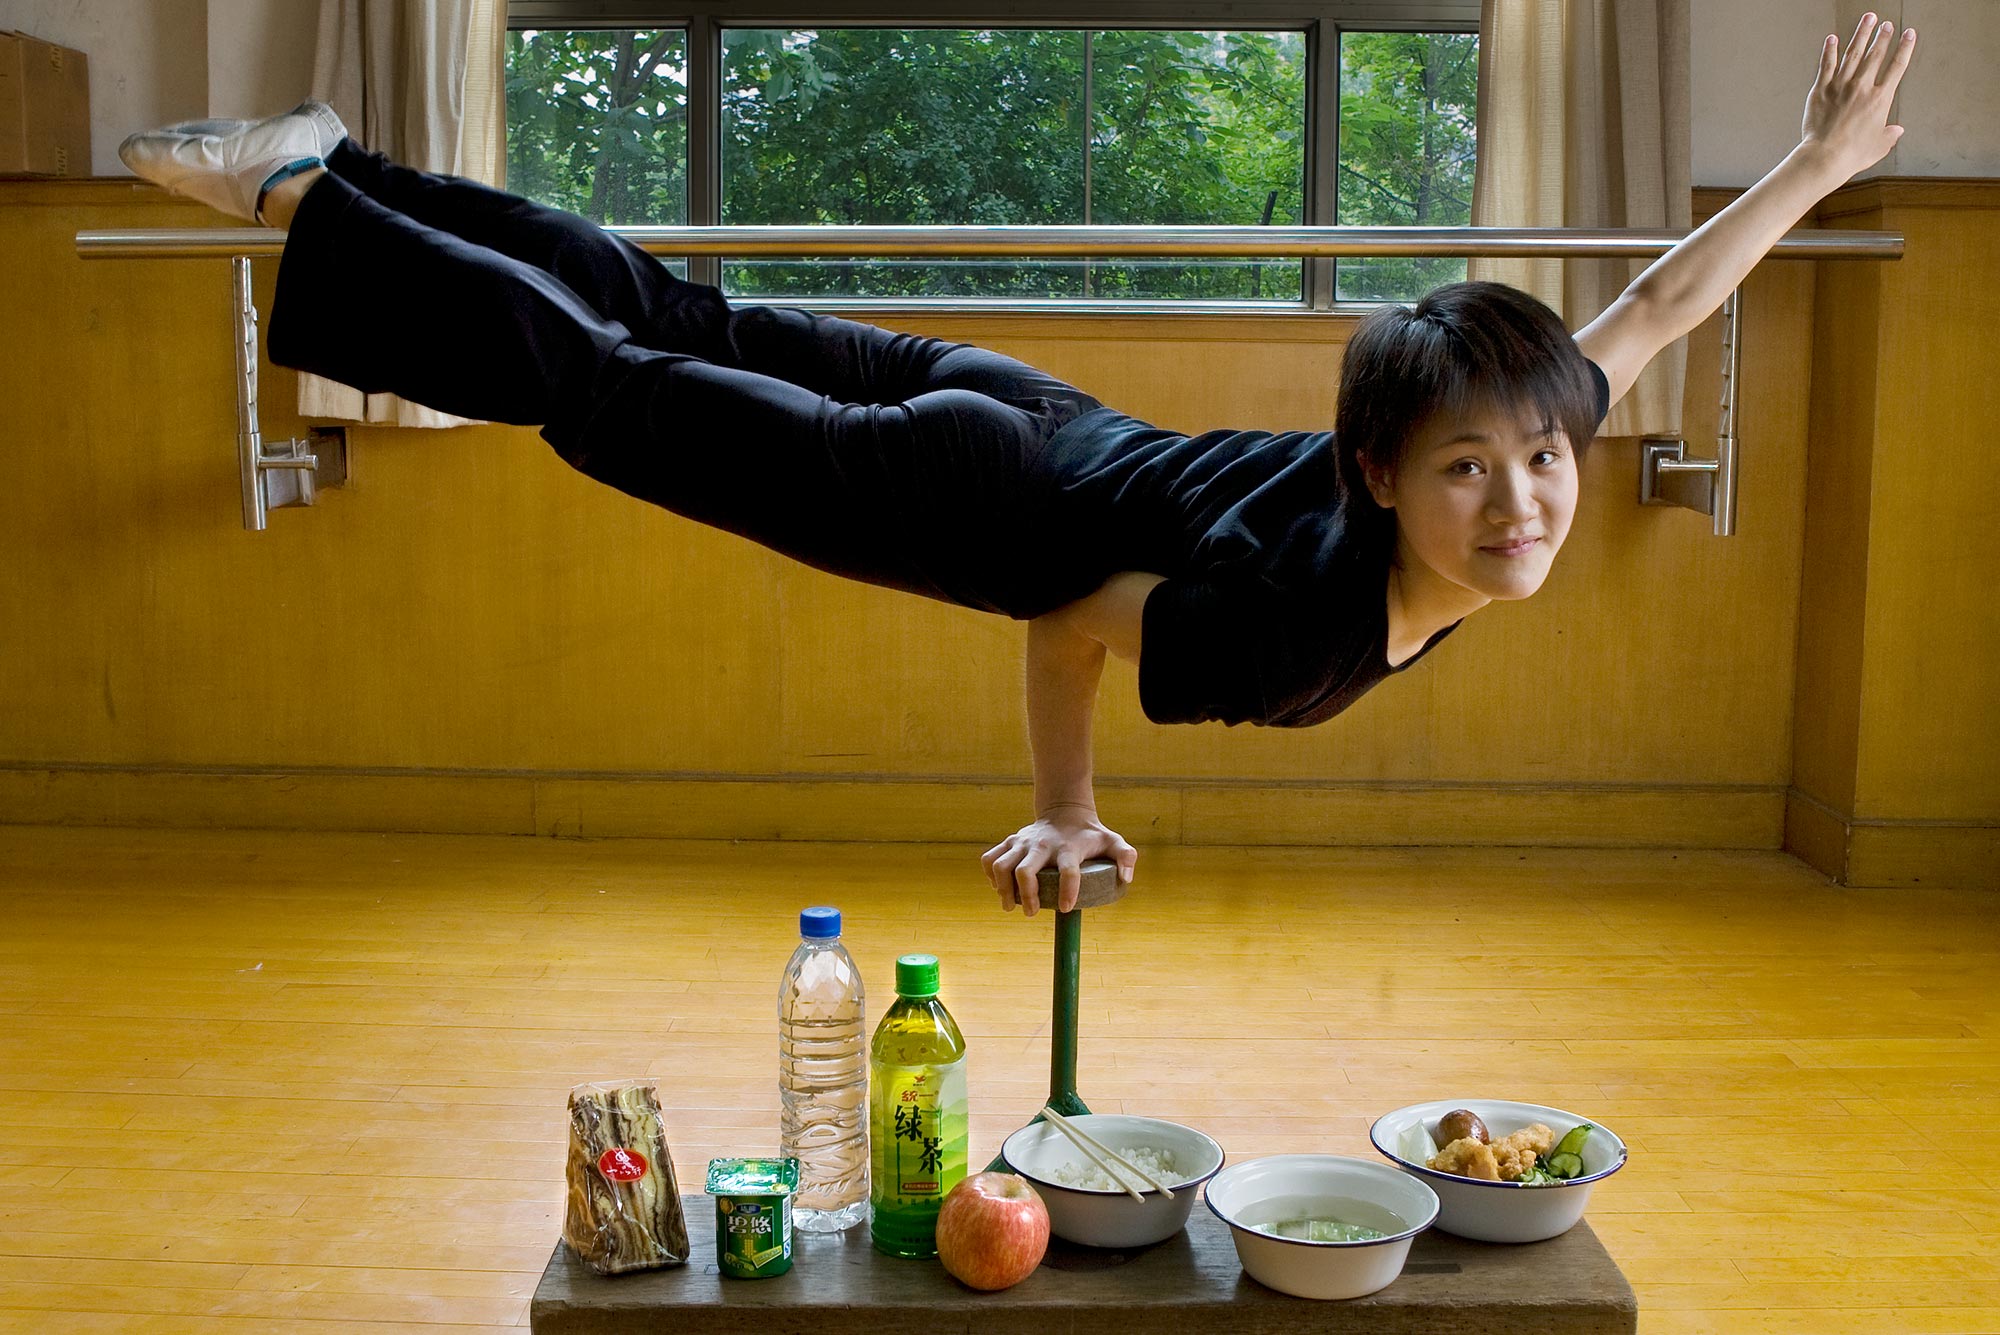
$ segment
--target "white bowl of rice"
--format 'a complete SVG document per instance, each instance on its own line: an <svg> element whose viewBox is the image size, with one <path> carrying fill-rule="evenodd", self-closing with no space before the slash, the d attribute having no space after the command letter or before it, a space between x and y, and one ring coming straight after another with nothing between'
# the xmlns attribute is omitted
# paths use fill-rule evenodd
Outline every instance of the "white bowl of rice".
<svg viewBox="0 0 2000 1335"><path fill-rule="evenodd" d="M1174 1191L1171 1199L1134 1177L1131 1184L1142 1193L1137 1201L1055 1126L1038 1121L1012 1134L1002 1146L1002 1157L1010 1170L1028 1179L1044 1199L1053 1235L1086 1246L1130 1249L1159 1242L1184 1229L1203 1184L1223 1167L1224 1151L1214 1139L1190 1127L1164 1120L1119 1114L1086 1114L1068 1119L1090 1137L1144 1168Z"/></svg>

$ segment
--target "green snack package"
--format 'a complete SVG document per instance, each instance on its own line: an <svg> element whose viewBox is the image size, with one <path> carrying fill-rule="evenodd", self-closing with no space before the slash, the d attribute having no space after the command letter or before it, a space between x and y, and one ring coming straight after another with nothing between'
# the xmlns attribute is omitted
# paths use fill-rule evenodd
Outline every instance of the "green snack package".
<svg viewBox="0 0 2000 1335"><path fill-rule="evenodd" d="M799 1182L799 1162L796 1158L772 1159L711 1159L707 1172L706 1191L717 1199L716 1241L718 1266L724 1275L746 1280L782 1275L791 1268L793 1251L792 1199Z"/></svg>

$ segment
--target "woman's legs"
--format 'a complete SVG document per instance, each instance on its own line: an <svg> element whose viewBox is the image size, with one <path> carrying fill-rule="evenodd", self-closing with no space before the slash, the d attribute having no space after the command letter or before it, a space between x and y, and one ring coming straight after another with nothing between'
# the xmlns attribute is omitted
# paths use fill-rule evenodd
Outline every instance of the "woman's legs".
<svg viewBox="0 0 2000 1335"><path fill-rule="evenodd" d="M604 321L554 276L383 209L330 173L311 184L288 221L286 251L279 267L268 345L273 361L319 374L367 392L394 392L449 413L517 424L546 425L589 395L590 383L616 349L630 340L622 326Z"/></svg>
<svg viewBox="0 0 2000 1335"><path fill-rule="evenodd" d="M1020 496L1026 464L1049 434L1045 417L962 388L931 389L892 406L841 402L813 389L692 355L645 347L618 321L605 319L554 274L387 208L332 173L317 180L298 203L279 273L268 342L272 360L370 391L393 392L449 413L541 427L543 436L580 471L630 494L838 574L979 606L978 588L928 560L941 541L991 547L989 498Z"/></svg>
<svg viewBox="0 0 2000 1335"><path fill-rule="evenodd" d="M729 307L716 289L679 280L651 255L582 218L467 179L420 171L359 147L350 137L326 155L327 170L379 204L429 227L487 248L555 276L603 319L619 322L641 345L726 363Z"/></svg>
<svg viewBox="0 0 2000 1335"><path fill-rule="evenodd" d="M635 343L777 378L849 404L894 404L939 389L969 389L1031 412L1059 411L1064 417L1098 406L1096 400L1042 371L989 350L788 308L730 305L718 289L678 279L651 255L583 218L466 179L421 172L360 148L349 138L327 155L327 169L376 202L426 225L533 266L557 278L602 318L625 325Z"/></svg>

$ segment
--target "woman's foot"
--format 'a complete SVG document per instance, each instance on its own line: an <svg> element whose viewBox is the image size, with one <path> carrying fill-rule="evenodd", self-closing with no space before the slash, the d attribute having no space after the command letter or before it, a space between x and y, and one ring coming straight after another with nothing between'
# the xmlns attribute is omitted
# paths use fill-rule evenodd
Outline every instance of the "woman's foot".
<svg viewBox="0 0 2000 1335"><path fill-rule="evenodd" d="M267 226L283 230L289 230L296 209L306 193L317 180L326 174L325 167L317 166L286 178L265 192L259 214Z"/></svg>
<svg viewBox="0 0 2000 1335"><path fill-rule="evenodd" d="M233 217L284 226L264 211L269 191L323 166L324 157L345 135L344 125L324 103L308 102L291 112L254 122L198 121L132 135L119 148L120 159L136 174L175 193L195 198ZM304 190L286 192L293 208Z"/></svg>

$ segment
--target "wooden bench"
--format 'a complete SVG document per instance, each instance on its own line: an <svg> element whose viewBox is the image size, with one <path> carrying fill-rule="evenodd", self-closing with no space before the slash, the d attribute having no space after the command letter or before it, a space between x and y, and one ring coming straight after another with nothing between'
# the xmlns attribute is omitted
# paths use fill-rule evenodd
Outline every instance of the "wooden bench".
<svg viewBox="0 0 2000 1335"><path fill-rule="evenodd" d="M597 1335L614 1332L795 1332L799 1335L935 1335L953 1331L992 1335L1062 1335L1101 1330L1131 1335L1288 1335L1327 1332L1382 1335L1628 1335L1636 1330L1637 1308L1631 1288L1586 1222L1549 1243L1512 1246L1468 1242L1432 1230L1416 1239L1402 1277L1376 1295L1343 1302L1304 1301L1265 1288L1242 1273L1227 1226L1198 1204L1185 1232L1154 1247L1129 1252L1103 1251L1054 1242L1040 1269L1023 1283L997 1294L974 1293L949 1277L938 1262L890 1258L872 1250L865 1223L832 1237L798 1234L793 1270L772 1280L723 1279L715 1263L713 1201L705 1195L683 1198L692 1252L688 1265L612 1278L598 1277L558 1241L531 1304L531 1329L539 1335Z"/></svg>

